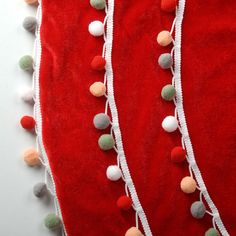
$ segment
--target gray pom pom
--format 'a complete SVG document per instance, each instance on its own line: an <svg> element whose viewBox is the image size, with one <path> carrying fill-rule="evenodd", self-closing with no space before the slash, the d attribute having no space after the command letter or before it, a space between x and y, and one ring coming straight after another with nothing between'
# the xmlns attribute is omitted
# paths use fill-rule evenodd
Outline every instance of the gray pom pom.
<svg viewBox="0 0 236 236"><path fill-rule="evenodd" d="M38 183L34 186L33 191L34 195L39 198L43 197L47 192L47 188L45 183Z"/></svg>
<svg viewBox="0 0 236 236"><path fill-rule="evenodd" d="M200 201L198 201L194 202L191 206L191 213L193 217L199 219L203 218L206 212L206 208L204 204Z"/></svg>
<svg viewBox="0 0 236 236"><path fill-rule="evenodd" d="M173 64L173 60L170 53L163 53L165 54L161 54L158 60L158 62L161 68L163 69L167 69L171 68L171 67Z"/></svg>
<svg viewBox="0 0 236 236"><path fill-rule="evenodd" d="M28 16L30 17L26 17L23 22L23 28L28 31L34 33L37 26L37 21L35 17L34 17Z"/></svg>
<svg viewBox="0 0 236 236"><path fill-rule="evenodd" d="M93 121L95 128L102 130L107 128L110 124L110 117L104 113L100 113L94 116L96 117L94 117Z"/></svg>

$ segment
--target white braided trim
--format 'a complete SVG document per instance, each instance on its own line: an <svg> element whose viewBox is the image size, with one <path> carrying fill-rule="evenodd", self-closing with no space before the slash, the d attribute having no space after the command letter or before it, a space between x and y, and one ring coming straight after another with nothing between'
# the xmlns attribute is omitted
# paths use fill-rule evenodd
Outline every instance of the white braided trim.
<svg viewBox="0 0 236 236"><path fill-rule="evenodd" d="M104 27L106 24L106 31L104 35L104 39L105 41L103 49L103 56L106 60L106 70L104 78L104 82L107 86L107 101L105 111L107 114L108 105L111 111L112 121L111 134L114 134L116 143L116 147L114 148L117 153L117 159L118 165L121 169L123 174L123 178L125 185L126 194L131 197L133 203L133 207L136 213L135 215L136 221L136 227L138 228L139 219L140 219L144 232L146 236L153 236L145 213L140 202L136 191L135 186L131 177L123 147L122 137L120 128L117 108L114 95L114 86L113 82L114 78L113 74L112 61L113 36L113 26L114 10L115 0L109 0L106 9L106 16L104 22Z"/></svg>
<svg viewBox="0 0 236 236"><path fill-rule="evenodd" d="M194 173L194 175L198 184L198 188L200 192L200 200L202 201L203 196L211 211L211 212L207 211L207 213L211 215L214 228L216 228L216 225L223 236L230 236L226 229L222 221L218 210L211 198L208 192L195 158L192 145L187 126L183 104L183 97L181 77L181 50L182 28L182 24L185 8L186 0L179 0L179 5L176 11L176 18L174 22L175 26L174 54L174 72L172 68L173 76L173 84L176 90L176 98L174 102L176 106L175 114L176 118L178 118L180 126L179 128L182 136L182 142L183 148L185 148L187 152L187 158L189 165L190 174L192 177Z"/></svg>
<svg viewBox="0 0 236 236"><path fill-rule="evenodd" d="M40 86L39 82L40 78L40 66L42 49L41 46L40 32L42 19L42 11L41 0L39 0L39 5L37 11L37 16L36 16L38 24L35 33L36 37L34 45L34 65L33 82L32 86L35 93L35 97L34 98L35 102L34 107L34 116L36 123L35 131L37 136L36 137L36 141L37 151L40 153L41 161L45 168L45 182L49 191L53 197L54 199L54 205L56 214L59 216L62 222L63 228L61 234L65 236L67 236L66 230L63 221L61 210L56 191L56 188L52 173L45 148L44 147L42 136L42 118L40 100Z"/></svg>

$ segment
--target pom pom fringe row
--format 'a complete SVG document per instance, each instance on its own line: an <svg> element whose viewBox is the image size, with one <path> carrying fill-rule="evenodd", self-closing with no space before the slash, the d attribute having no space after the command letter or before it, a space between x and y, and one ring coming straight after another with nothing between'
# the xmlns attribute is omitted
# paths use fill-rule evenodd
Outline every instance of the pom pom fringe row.
<svg viewBox="0 0 236 236"><path fill-rule="evenodd" d="M33 83L32 86L35 93L35 99L34 97L35 102L34 107L34 117L36 122L35 131L37 136L36 137L36 146L37 150L40 154L40 160L42 164L45 168L45 182L47 186L48 191L50 192L54 199L54 202L55 212L60 218L62 222L62 234L63 236L67 236L67 234L63 221L63 219L58 199L56 191L56 188L49 162L43 143L42 134L42 118L40 102L40 87L39 83L40 73L40 66L42 49L41 46L40 34L40 30L42 19L42 13L41 0L39 0L39 3L37 11L37 16L36 16L38 23L35 33L36 37L34 45L34 50L33 54L34 62Z"/></svg>

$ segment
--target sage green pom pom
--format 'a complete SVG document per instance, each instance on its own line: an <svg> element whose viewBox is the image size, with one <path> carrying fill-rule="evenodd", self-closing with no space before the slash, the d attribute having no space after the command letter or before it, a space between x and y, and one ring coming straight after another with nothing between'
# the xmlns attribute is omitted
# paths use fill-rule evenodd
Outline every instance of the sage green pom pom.
<svg viewBox="0 0 236 236"><path fill-rule="evenodd" d="M220 235L219 231L214 228L211 228L206 231L205 236L220 236Z"/></svg>
<svg viewBox="0 0 236 236"><path fill-rule="evenodd" d="M106 4L106 0L90 0L90 2L91 6L98 10L103 10L105 8Z"/></svg>
<svg viewBox="0 0 236 236"><path fill-rule="evenodd" d="M164 100L169 101L173 100L173 98L174 98L176 94L176 90L175 90L174 86L169 84L169 85L164 86L162 90L161 95Z"/></svg>
<svg viewBox="0 0 236 236"><path fill-rule="evenodd" d="M61 220L56 214L52 213L51 213L49 214L48 214L44 220L44 223L46 227L50 230L55 230L61 227Z"/></svg>
<svg viewBox="0 0 236 236"><path fill-rule="evenodd" d="M33 69L33 59L30 55L26 55L22 57L19 61L19 65L22 70L28 71L32 71Z"/></svg>
<svg viewBox="0 0 236 236"><path fill-rule="evenodd" d="M101 135L98 141L98 144L101 149L107 151L105 150L109 150L113 148L115 144L114 137L113 139L112 135L108 134L105 134Z"/></svg>

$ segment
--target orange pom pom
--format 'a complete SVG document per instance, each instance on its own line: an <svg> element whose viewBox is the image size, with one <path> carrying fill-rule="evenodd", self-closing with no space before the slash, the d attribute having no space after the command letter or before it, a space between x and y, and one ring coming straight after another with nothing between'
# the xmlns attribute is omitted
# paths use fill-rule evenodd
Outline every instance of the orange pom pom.
<svg viewBox="0 0 236 236"><path fill-rule="evenodd" d="M38 4L38 0L25 0L26 3L30 5L37 5Z"/></svg>
<svg viewBox="0 0 236 236"><path fill-rule="evenodd" d="M167 46L172 43L172 36L169 31L163 30L165 31L162 31L158 34L157 39L157 41L159 45L164 47Z"/></svg>
<svg viewBox="0 0 236 236"><path fill-rule="evenodd" d="M23 157L26 164L32 167L35 166L41 165L40 164L41 162L40 161L39 154L37 150L33 148L31 148L27 149L23 154Z"/></svg>
<svg viewBox="0 0 236 236"><path fill-rule="evenodd" d="M195 180L190 176L186 176L188 177L184 177L182 180L180 185L183 192L189 194L195 192L196 188L197 188L197 184Z"/></svg>
<svg viewBox="0 0 236 236"><path fill-rule="evenodd" d="M92 95L96 97L100 97L105 95L106 91L106 86L101 82L96 82L92 84L89 89Z"/></svg>
<svg viewBox="0 0 236 236"><path fill-rule="evenodd" d="M127 231L125 235L126 236L143 236L143 235L139 229L135 227L132 227L128 230Z"/></svg>

